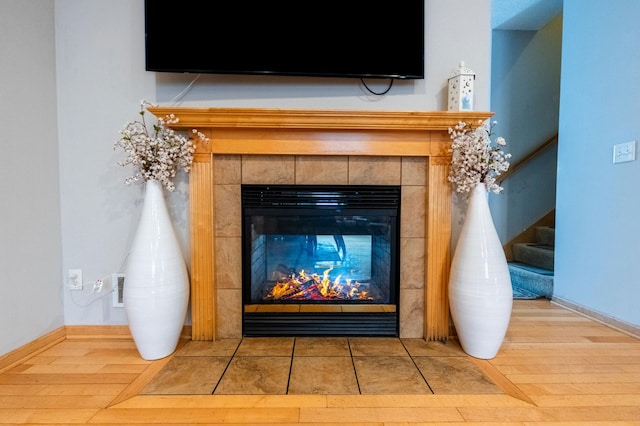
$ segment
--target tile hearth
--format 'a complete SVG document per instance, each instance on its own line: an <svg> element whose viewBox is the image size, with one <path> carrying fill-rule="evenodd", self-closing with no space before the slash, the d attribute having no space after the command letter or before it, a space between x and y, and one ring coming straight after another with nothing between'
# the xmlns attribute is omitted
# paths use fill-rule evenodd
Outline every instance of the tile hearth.
<svg viewBox="0 0 640 426"><path fill-rule="evenodd" d="M503 394L503 390L481 371L479 367L462 351L457 342L427 342L421 339L349 337L246 337L242 339L224 339L216 341L190 341L179 350L159 373L142 391L141 395L301 395L413 394Z"/></svg>

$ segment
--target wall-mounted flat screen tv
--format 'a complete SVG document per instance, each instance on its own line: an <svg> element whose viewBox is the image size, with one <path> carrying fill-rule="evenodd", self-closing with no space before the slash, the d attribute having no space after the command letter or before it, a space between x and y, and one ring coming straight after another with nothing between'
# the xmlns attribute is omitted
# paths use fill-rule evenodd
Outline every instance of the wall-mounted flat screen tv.
<svg viewBox="0 0 640 426"><path fill-rule="evenodd" d="M424 0L411 0L375 2L362 0L303 0L295 1L273 0L244 1L238 0L183 0L179 1L145 0L145 38L146 70L155 72L234 74L262 74L303 76L416 79L424 79Z"/></svg>

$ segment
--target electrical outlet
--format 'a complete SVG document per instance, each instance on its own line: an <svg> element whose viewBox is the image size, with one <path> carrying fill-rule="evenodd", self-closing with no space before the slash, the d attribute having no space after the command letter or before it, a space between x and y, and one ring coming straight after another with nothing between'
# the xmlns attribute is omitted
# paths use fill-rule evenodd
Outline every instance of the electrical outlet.
<svg viewBox="0 0 640 426"><path fill-rule="evenodd" d="M68 285L69 289L74 290L82 290L82 270L80 269L69 269L68 272Z"/></svg>
<svg viewBox="0 0 640 426"><path fill-rule="evenodd" d="M124 287L125 279L125 273L112 273L112 307L124 307L123 296Z"/></svg>

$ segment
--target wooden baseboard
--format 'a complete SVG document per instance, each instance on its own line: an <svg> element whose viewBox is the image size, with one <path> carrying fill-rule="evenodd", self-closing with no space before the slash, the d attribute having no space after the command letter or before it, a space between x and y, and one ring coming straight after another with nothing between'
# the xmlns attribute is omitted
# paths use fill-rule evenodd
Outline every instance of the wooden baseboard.
<svg viewBox="0 0 640 426"><path fill-rule="evenodd" d="M0 374L8 370L14 366L40 353L50 347L66 339L65 327L61 327L38 338L27 344L1 356L0 359Z"/></svg>
<svg viewBox="0 0 640 426"><path fill-rule="evenodd" d="M551 302L557 305L582 315L636 338L640 339L640 327L617 320L596 311L591 310L582 306L561 298L553 296Z"/></svg>
<svg viewBox="0 0 640 426"><path fill-rule="evenodd" d="M113 338L125 338L132 339L130 331L127 325L73 325L69 326L65 326L66 338L70 339L77 338L102 338L106 339ZM183 339L191 339L191 326L183 326L180 337Z"/></svg>
<svg viewBox="0 0 640 426"><path fill-rule="evenodd" d="M97 338L102 339L132 339L129 329L127 325L69 325L64 327L65 329L67 339L84 339L88 338L95 339Z"/></svg>
<svg viewBox="0 0 640 426"><path fill-rule="evenodd" d="M128 326L124 325L119 325L115 326L109 325L74 325L61 327L36 339L31 342L4 355L0 356L0 373L4 372L16 365L29 359L37 355L52 346L67 339L132 339ZM181 333L181 339L191 340L191 326L184 326Z"/></svg>

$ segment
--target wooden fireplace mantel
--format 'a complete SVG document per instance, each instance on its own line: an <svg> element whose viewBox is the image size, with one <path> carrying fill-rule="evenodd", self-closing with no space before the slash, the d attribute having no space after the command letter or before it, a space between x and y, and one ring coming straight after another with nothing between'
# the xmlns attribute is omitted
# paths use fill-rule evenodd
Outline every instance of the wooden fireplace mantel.
<svg viewBox="0 0 640 426"><path fill-rule="evenodd" d="M153 107L148 110L159 118L172 113L179 118L176 129L198 129L210 137L210 143L198 145L190 175L191 307L193 340L216 340L216 317L214 256L215 244L214 227L215 209L213 193L213 156L222 154L344 156L382 156L427 157L426 235L424 339L429 340L446 340L449 336L449 314L447 290L450 263L451 213L451 190L447 177L450 161L448 129L461 121L472 123L486 120L493 115L489 112L430 112L262 109L252 108L205 108Z"/></svg>

